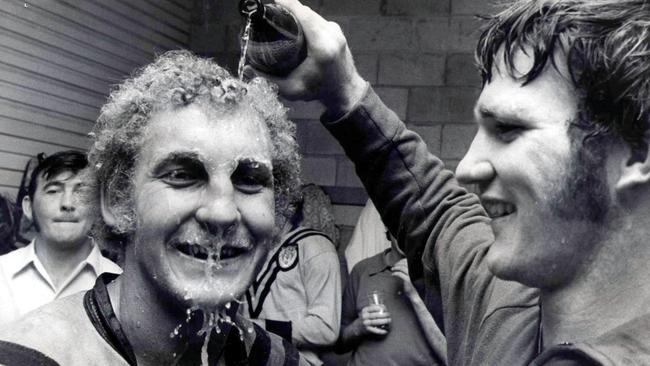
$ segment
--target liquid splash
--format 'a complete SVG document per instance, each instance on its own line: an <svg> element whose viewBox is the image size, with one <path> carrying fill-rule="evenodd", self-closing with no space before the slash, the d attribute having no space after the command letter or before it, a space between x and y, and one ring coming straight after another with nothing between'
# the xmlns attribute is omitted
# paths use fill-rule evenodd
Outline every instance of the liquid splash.
<svg viewBox="0 0 650 366"><path fill-rule="evenodd" d="M246 18L246 24L244 30L242 34L241 45L241 53L238 66L238 73L237 73L239 80L243 80L243 70L246 63L246 56L251 32L252 24L252 17L249 13Z"/></svg>
<svg viewBox="0 0 650 366"><path fill-rule="evenodd" d="M209 344L213 331L218 335L228 328L232 331L238 332L239 338L243 342L245 331L251 333L255 330L251 327L244 330L228 314L228 310L233 307L231 303L227 303L224 307L218 310L208 311L204 309L194 306L190 308L186 309L186 315L185 323L177 325L170 334L170 338L178 338L180 339L184 337L184 327L189 325L195 316L201 316L202 320L202 324L198 331L194 334L200 337L204 336L200 352L201 366L209 366ZM175 360L174 364L176 364L183 358L183 351L180 354L174 353L173 357Z"/></svg>

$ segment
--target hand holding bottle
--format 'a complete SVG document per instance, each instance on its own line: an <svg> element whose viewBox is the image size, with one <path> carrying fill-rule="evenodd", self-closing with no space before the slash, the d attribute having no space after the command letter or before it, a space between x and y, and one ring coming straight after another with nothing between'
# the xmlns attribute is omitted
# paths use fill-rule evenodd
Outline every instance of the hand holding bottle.
<svg viewBox="0 0 650 366"><path fill-rule="evenodd" d="M285 76L298 66L307 57L307 49L302 29L293 16L287 9L276 4L265 4L260 0L240 0L239 6L241 14L247 23L242 33L242 53L246 53L246 61L251 64L254 68L267 74L281 77Z"/></svg>
<svg viewBox="0 0 650 366"><path fill-rule="evenodd" d="M281 95L290 100L319 100L324 104L330 116L340 116L349 111L363 96L366 90L366 83L358 73L344 35L339 25L324 19L308 7L303 5L297 0L276 0L275 3L289 10L301 26L307 43L307 58L295 69L285 77L275 77L255 70L277 84Z"/></svg>

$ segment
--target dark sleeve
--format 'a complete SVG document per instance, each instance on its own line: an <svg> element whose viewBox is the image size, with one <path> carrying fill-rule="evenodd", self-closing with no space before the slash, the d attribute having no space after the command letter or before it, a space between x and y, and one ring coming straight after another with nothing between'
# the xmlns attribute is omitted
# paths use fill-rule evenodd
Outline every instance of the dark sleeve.
<svg viewBox="0 0 650 366"><path fill-rule="evenodd" d="M57 362L40 352L36 350L14 343L4 341L0 341L0 365L11 366L60 366Z"/></svg>
<svg viewBox="0 0 650 366"><path fill-rule="evenodd" d="M424 277L427 290L433 292L432 296L425 295L428 311L435 313L435 309L443 309L446 334L451 344L467 344L467 336L471 337L476 334L489 302L491 286L494 279L483 260L493 236L488 219L476 195L469 193L459 185L451 171L445 169L441 160L428 152L426 144L416 133L408 130L395 114L384 105L372 89L368 88L367 94L348 115L337 121L329 122L323 119L324 125L342 145L348 157L354 162L357 173L387 226L407 255L410 274L415 281Z"/></svg>
<svg viewBox="0 0 650 366"><path fill-rule="evenodd" d="M361 274L361 267L365 260L356 264L348 278L348 280L343 293L342 302L342 308L340 334L335 347L335 351L338 353L345 353L355 348L357 344L344 343L342 335L346 327L353 323L358 316L356 303Z"/></svg>

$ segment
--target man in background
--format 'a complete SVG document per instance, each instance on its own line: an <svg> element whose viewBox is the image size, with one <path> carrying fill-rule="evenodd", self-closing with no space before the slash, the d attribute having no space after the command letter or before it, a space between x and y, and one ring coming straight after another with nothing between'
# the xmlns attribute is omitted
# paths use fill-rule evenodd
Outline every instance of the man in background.
<svg viewBox="0 0 650 366"><path fill-rule="evenodd" d="M415 287L408 276L408 268L403 253L392 236L386 232L387 239L391 243L391 247L369 258L362 260L353 267L344 291L341 332L336 351L343 352L352 351L348 365L352 366L373 365L446 365L446 342L442 333L420 297Z"/></svg>
<svg viewBox="0 0 650 366"><path fill-rule="evenodd" d="M269 331L281 336L295 345L309 364L315 366L324 364L319 355L324 350L331 349L338 337L341 314L341 282L339 259L335 248L330 238L323 232L302 226L303 218L302 205L298 205L295 213L291 220L287 221L281 231L281 236L268 255L265 264L256 279L246 293L242 306L243 314L249 317Z"/></svg>
<svg viewBox="0 0 650 366"><path fill-rule="evenodd" d="M96 216L89 195L90 188L84 171L88 164L85 153L76 151L62 151L45 158L36 166L29 183L28 195L22 201L23 214L34 223L36 235L30 244L0 257L0 324L9 322L45 304L62 297L92 288L98 276L104 273L120 274L121 270L116 264L101 255L100 250L93 242L89 235Z"/></svg>

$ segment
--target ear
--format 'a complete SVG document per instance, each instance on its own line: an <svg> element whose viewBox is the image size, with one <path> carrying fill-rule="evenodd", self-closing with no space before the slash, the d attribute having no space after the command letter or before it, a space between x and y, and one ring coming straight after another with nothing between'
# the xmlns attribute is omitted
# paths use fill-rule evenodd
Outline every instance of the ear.
<svg viewBox="0 0 650 366"><path fill-rule="evenodd" d="M632 163L629 163L629 154L627 160L622 160L621 165L620 176L617 181L615 187L618 192L633 189L650 184L650 152L649 152L642 161L636 161Z"/></svg>
<svg viewBox="0 0 650 366"><path fill-rule="evenodd" d="M29 220L33 222L32 202L29 196L27 195L23 197L23 199L21 203L22 209L24 216L28 218Z"/></svg>
<svg viewBox="0 0 650 366"><path fill-rule="evenodd" d="M112 227L116 227L118 223L117 215L114 209L110 203L112 201L110 192L107 188L105 184L102 184L100 188L100 206L101 212L104 222L108 225Z"/></svg>

